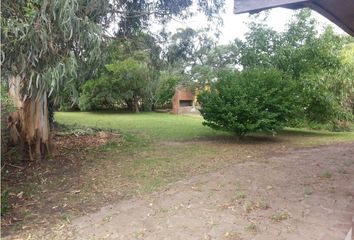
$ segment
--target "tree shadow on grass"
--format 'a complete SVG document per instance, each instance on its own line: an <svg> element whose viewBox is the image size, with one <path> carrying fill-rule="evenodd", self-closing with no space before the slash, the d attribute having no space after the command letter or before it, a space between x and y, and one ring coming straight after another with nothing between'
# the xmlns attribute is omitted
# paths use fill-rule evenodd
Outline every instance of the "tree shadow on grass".
<svg viewBox="0 0 354 240"><path fill-rule="evenodd" d="M288 128L290 129L285 129L280 131L276 134L264 132L251 133L245 136L241 137L229 132L224 132L220 134L201 136L192 141L223 143L245 145L245 144L249 145L254 144L254 145L261 144L266 144L287 143L300 138L304 139L311 138L332 137L336 136L334 132L318 131L303 129L292 129Z"/></svg>
<svg viewBox="0 0 354 240"><path fill-rule="evenodd" d="M193 139L193 141L202 142L211 142L227 144L251 144L270 143L276 143L284 141L284 139L279 138L270 134L251 134L240 138L239 136L227 133L223 134L211 136L202 136L195 139Z"/></svg>
<svg viewBox="0 0 354 240"><path fill-rule="evenodd" d="M297 136L306 137L327 137L332 136L336 133L332 132L324 131L311 130L305 129L295 129L289 128L281 131L279 133L280 136L290 136L288 137L294 136L299 137Z"/></svg>

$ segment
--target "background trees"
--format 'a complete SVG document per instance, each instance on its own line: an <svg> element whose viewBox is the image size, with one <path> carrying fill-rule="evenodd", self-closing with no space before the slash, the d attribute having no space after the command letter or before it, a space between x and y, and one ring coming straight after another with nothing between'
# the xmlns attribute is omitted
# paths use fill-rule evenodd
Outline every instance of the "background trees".
<svg viewBox="0 0 354 240"><path fill-rule="evenodd" d="M141 33L128 39L114 41L109 45L110 52L107 63L102 70L101 76L97 79L92 79L83 85L79 104L81 110L113 110L125 106L129 111L139 112L140 107L150 112L156 102L156 92L158 87L159 77L159 72L162 66L162 61L160 58L161 48L155 43L155 39L150 35Z"/></svg>
<svg viewBox="0 0 354 240"><path fill-rule="evenodd" d="M169 37L168 45L159 43L157 39L148 34L136 33L129 38L111 45L109 64L105 67L105 76L96 83L99 87L104 78L107 85L114 84L111 88L105 88L113 93L99 95L96 91L89 92L89 88L83 88L82 102L90 99L86 97L91 94L93 101L102 95L102 102L101 107L89 109L105 109L125 106L132 110L140 109L151 110L155 106L165 106L169 104L176 86L183 85L193 89L197 88L202 90L211 88L211 92L203 94L200 98L203 106L202 112L208 125L216 127L213 123L216 112L232 118L247 119L251 116L239 116L254 108L249 97L246 104L237 103L235 108L223 108L223 104L229 104L226 99L221 98L216 100L219 92L223 89L225 93L237 95L244 92L256 99L255 93L261 95L262 85L252 85L254 94L250 92L250 87L241 83L234 85L233 81L237 82L245 78L263 85L269 73L265 73L264 79L259 75L242 74L243 71L250 72L260 72L265 69L270 69L282 75L281 79L286 79L292 87L291 94L285 99L289 108L294 104L293 114L285 120L281 120L276 124L264 119L269 125L263 123L245 127L243 131L238 129L239 134L254 130L264 130L275 131L286 122L286 126L314 126L325 125L336 130L340 124L352 121L353 80L352 73L353 62L350 53L352 49L350 43L353 39L342 36L336 35L331 27L326 27L320 35L317 31L317 23L311 16L311 12L305 9L295 13L293 19L283 32L277 32L266 25L257 21L251 22L244 40L238 39L228 45L217 45L214 37L205 29L180 29L174 34ZM144 77L135 76L133 80L123 80L119 76L123 73L111 72L115 65L125 65L126 59L134 59L146 65L145 70L150 73ZM259 112L262 108L256 111L258 115L251 118L269 118L269 113ZM115 104L107 104L107 98L114 99ZM282 95L287 89L280 88L278 94ZM221 88L222 84L229 87L227 90ZM135 86L141 86L141 91L136 90ZM216 105L209 102L213 100L217 101ZM228 72L230 77L220 73ZM140 70L132 70L132 75ZM267 86L276 88L276 84ZM271 98L262 98L267 102ZM230 116L228 111L234 111ZM226 126L220 127L228 130ZM266 93L269 89L263 89Z"/></svg>

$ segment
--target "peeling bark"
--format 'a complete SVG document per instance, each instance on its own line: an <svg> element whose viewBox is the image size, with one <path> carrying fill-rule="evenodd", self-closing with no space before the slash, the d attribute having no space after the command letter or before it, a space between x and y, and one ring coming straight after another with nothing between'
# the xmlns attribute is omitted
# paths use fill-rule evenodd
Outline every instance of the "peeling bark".
<svg viewBox="0 0 354 240"><path fill-rule="evenodd" d="M23 150L25 159L29 159L31 161L36 161L44 158L47 153L49 153L49 129L48 106L47 94L45 92L36 98L23 98L21 94L21 86L22 80L20 76L10 77L9 95L13 98L15 106L17 107L18 111L10 114L8 121L8 125L10 129L10 141L15 144L20 144Z"/></svg>

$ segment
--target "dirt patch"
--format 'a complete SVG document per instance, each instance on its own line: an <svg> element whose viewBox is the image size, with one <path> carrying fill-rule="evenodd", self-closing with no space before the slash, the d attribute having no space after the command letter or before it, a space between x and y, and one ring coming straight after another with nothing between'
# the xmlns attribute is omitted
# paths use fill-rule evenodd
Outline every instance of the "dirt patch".
<svg viewBox="0 0 354 240"><path fill-rule="evenodd" d="M118 134L109 132L100 131L93 133L89 134L81 133L54 133L54 137L52 139L54 143L53 146L55 146L54 151L54 156L57 156L61 154L61 152L68 150L70 151L75 150L80 150L92 148L96 148L113 141L120 145L124 144L123 143L123 138Z"/></svg>
<svg viewBox="0 0 354 240"><path fill-rule="evenodd" d="M232 166L217 172L195 176L186 181L182 181L172 185L164 191L120 202L116 204L107 206L95 213L73 220L73 226L76 230L76 239L263 239L334 239L343 240L350 227L354 211L354 143L349 143L306 149L295 149L279 156L271 157L261 162L252 160Z"/></svg>
<svg viewBox="0 0 354 240"><path fill-rule="evenodd" d="M2 160L2 192L4 196L5 211L9 211L1 218L2 236L13 235L17 232L24 232L36 229L39 225L45 228L57 227L56 224L61 225L68 222L70 216L78 212L83 212L89 205L80 203L76 196L81 190L85 184L82 177L82 170L83 166L89 163L97 154L104 155L104 148L113 145L117 146L122 145L124 141L121 135L116 133L99 131L82 132L63 132L55 131L52 140L54 146L48 159L42 162L10 161Z"/></svg>

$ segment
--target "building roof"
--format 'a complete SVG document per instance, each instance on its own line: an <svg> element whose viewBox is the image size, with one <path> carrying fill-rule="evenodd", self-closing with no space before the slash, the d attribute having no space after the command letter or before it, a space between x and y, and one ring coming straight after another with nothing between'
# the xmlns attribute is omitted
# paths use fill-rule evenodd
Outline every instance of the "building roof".
<svg viewBox="0 0 354 240"><path fill-rule="evenodd" d="M297 9L301 8L308 7L318 12L333 22L340 27L349 34L354 36L354 0L234 0L234 13L236 14L249 12L250 13L256 13L268 9L278 7L283 7L293 9Z"/></svg>

